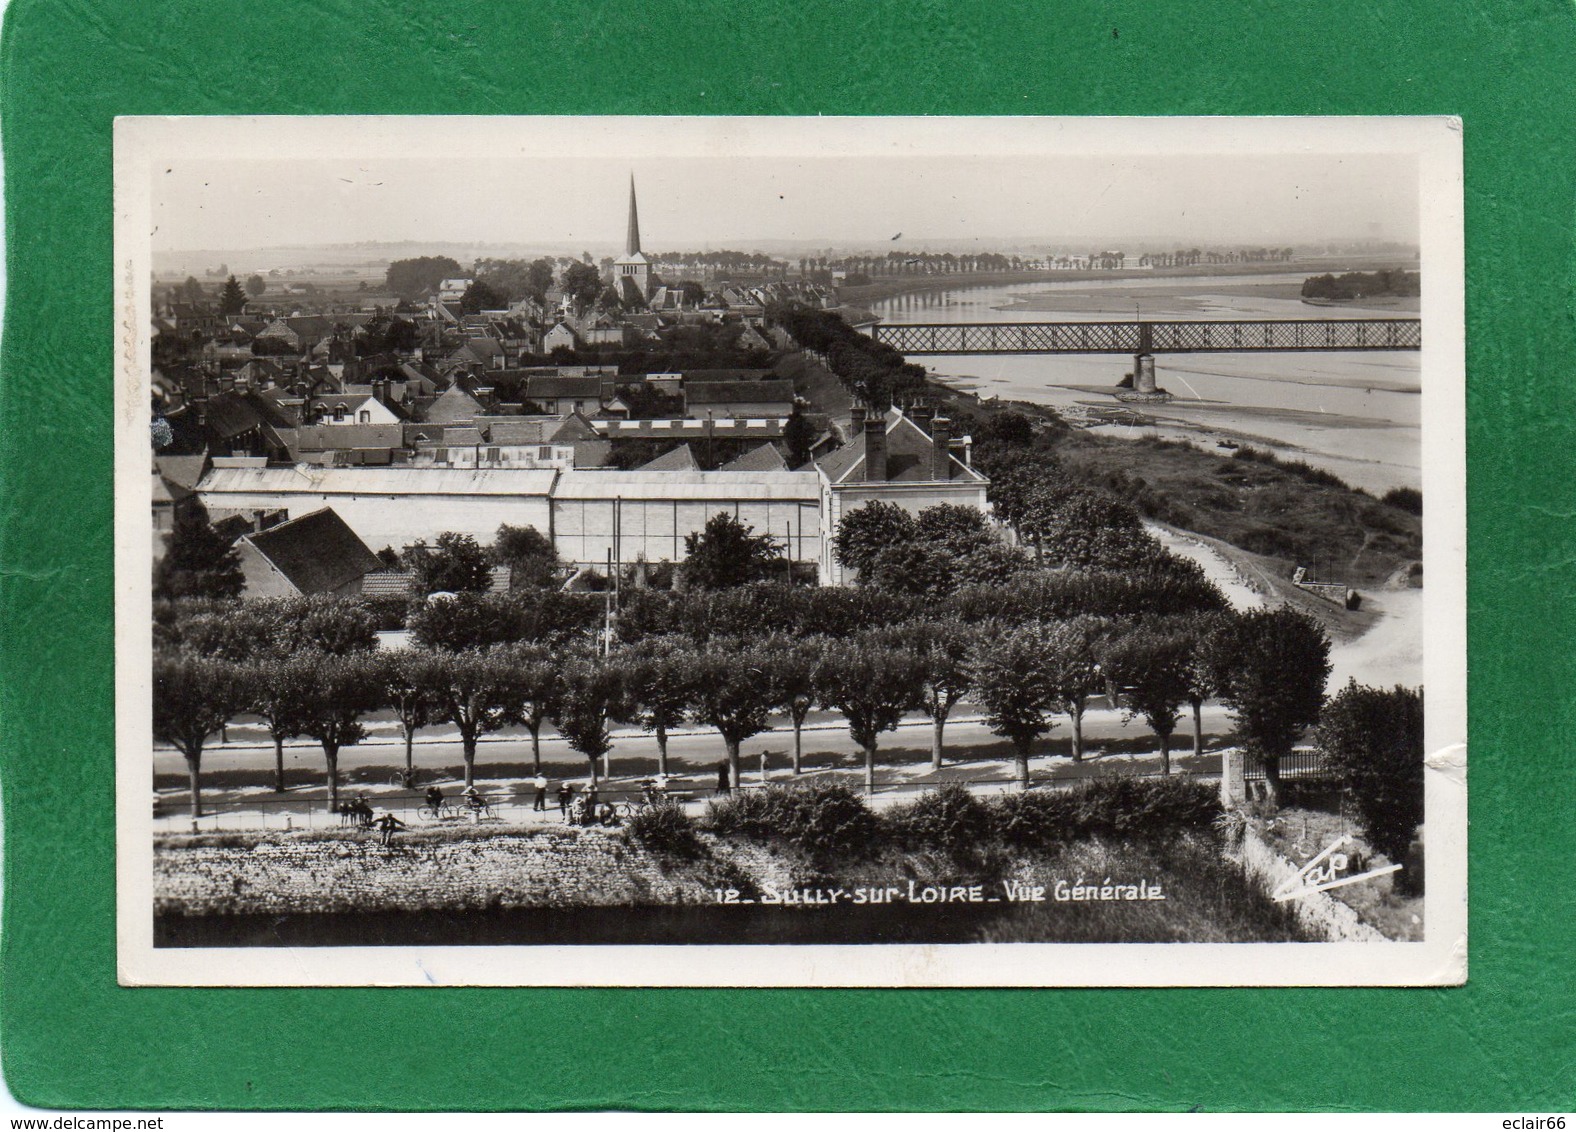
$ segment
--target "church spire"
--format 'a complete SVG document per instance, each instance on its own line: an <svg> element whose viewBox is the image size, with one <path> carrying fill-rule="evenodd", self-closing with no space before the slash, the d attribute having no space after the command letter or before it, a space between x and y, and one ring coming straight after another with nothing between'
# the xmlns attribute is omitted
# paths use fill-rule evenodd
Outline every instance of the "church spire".
<svg viewBox="0 0 1576 1132"><path fill-rule="evenodd" d="M629 211L625 253L626 257L641 253L635 187L633 173L630 178Z"/></svg>

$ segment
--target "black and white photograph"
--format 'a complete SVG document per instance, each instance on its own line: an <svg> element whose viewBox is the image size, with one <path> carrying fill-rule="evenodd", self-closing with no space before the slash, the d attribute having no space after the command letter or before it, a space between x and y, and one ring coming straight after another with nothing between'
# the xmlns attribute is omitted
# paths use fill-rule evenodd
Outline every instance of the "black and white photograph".
<svg viewBox="0 0 1576 1132"><path fill-rule="evenodd" d="M211 118L117 119L117 778L120 981L130 985L657 985L712 986L1407 985L1461 983L1467 970L1464 336L1460 124L1447 118Z"/></svg>

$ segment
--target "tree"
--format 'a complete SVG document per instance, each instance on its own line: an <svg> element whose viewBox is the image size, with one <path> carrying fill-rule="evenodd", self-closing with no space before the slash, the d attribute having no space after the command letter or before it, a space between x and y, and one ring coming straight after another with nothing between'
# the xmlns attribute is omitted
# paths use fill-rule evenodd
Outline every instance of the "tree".
<svg viewBox="0 0 1576 1132"><path fill-rule="evenodd" d="M1315 735L1316 744L1338 776L1343 790L1356 808L1369 844L1398 865L1406 860L1415 831L1424 818L1424 704L1421 690L1398 686L1387 691L1350 682L1323 709ZM1421 892L1421 878L1404 869L1396 881L1406 892Z"/></svg>
<svg viewBox="0 0 1576 1132"><path fill-rule="evenodd" d="M552 541L532 527L501 524L491 550L491 558L493 562L510 568L510 589L553 585L557 581L560 562Z"/></svg>
<svg viewBox="0 0 1576 1132"><path fill-rule="evenodd" d="M955 618L937 621L921 621L894 630L892 635L917 653L921 659L920 708L932 721L932 769L941 770L944 756L944 729L951 711L972 686L972 652L976 642L975 630Z"/></svg>
<svg viewBox="0 0 1576 1132"><path fill-rule="evenodd" d="M689 680L691 717L697 722L716 728L725 744L731 783L739 782L739 751L743 741L767 729L769 715L780 699L776 679L776 664L780 651L772 644L713 638L694 655Z"/></svg>
<svg viewBox="0 0 1576 1132"><path fill-rule="evenodd" d="M271 651L253 657L238 668L240 701L244 709L260 717L266 725L274 746L275 760L275 792L286 792L283 753L284 741L304 733L299 713L310 688L312 673L309 659L279 651Z"/></svg>
<svg viewBox="0 0 1576 1132"><path fill-rule="evenodd" d="M1279 759L1290 752L1303 731L1318 721L1330 668L1329 641L1322 627L1308 615L1283 608L1265 611L1253 611L1236 618L1211 637L1212 665L1220 699L1233 711L1239 738L1263 763L1271 804L1278 803L1280 788Z"/></svg>
<svg viewBox="0 0 1576 1132"><path fill-rule="evenodd" d="M532 748L533 773L539 774L541 770L540 733L543 725L558 711L563 691L563 684L558 657L548 646L535 643L512 645L504 658L511 670L510 713L530 731Z"/></svg>
<svg viewBox="0 0 1576 1132"><path fill-rule="evenodd" d="M561 280L561 288L570 299L577 314L582 314L594 304L603 292L604 286L600 273L594 265L589 263L576 263L566 267Z"/></svg>
<svg viewBox="0 0 1576 1132"><path fill-rule="evenodd" d="M790 468L797 469L810 462L812 447L818 435L817 429L796 405L784 427L783 442L787 450L787 462Z"/></svg>
<svg viewBox="0 0 1576 1132"><path fill-rule="evenodd" d="M869 574L876 555L890 547L913 540L916 528L915 518L898 504L873 500L844 515L833 538L834 556L843 567L856 570L862 579Z"/></svg>
<svg viewBox="0 0 1576 1132"><path fill-rule="evenodd" d="M480 735L498 730L509 722L514 704L516 673L505 648L495 647L489 650L471 649L452 654L433 654L433 664L423 670L429 686L430 722L452 722L460 734L464 764L464 779L467 786L474 785L476 752Z"/></svg>
<svg viewBox="0 0 1576 1132"><path fill-rule="evenodd" d="M385 285L388 290L408 301L436 288L443 280L462 277L463 269L458 262L447 256L421 257L392 261L386 270Z"/></svg>
<svg viewBox="0 0 1576 1132"><path fill-rule="evenodd" d="M820 658L828 643L820 637L794 638L781 638L778 657L774 664L775 682L778 699L777 707L789 717L793 729L792 772L796 776L802 773L802 730L809 711L815 706L819 686L818 679Z"/></svg>
<svg viewBox="0 0 1576 1132"><path fill-rule="evenodd" d="M689 643L682 637L671 635L651 638L643 642L637 656L632 654L628 667L628 689L637 720L643 728L653 731L657 740L659 773L666 776L668 763L668 730L683 721L692 698L689 684L694 657Z"/></svg>
<svg viewBox="0 0 1576 1132"><path fill-rule="evenodd" d="M745 584L769 577L774 568L781 569L781 552L771 535L754 535L752 526L743 523L729 513L719 512L708 519L703 530L685 535L686 558L680 568L683 584L688 587L706 590L721 589Z"/></svg>
<svg viewBox="0 0 1576 1132"><path fill-rule="evenodd" d="M590 636L604 622L606 600L596 594L562 592L545 588L504 593L460 593L447 596L434 595L411 610L406 623L416 643L424 648L453 652L523 641L559 646Z"/></svg>
<svg viewBox="0 0 1576 1132"><path fill-rule="evenodd" d="M266 280L259 274L253 274L247 277L244 287L247 295L253 298L261 297L267 290Z"/></svg>
<svg viewBox="0 0 1576 1132"><path fill-rule="evenodd" d="M1014 745L1018 778L1023 790L1029 787L1028 758L1033 742L1054 727L1048 714L1060 706L1061 696L1046 659L1054 646L1052 630L1042 622L1028 622L1003 631L983 634L972 664L973 695L983 709L992 731L1008 739Z"/></svg>
<svg viewBox="0 0 1576 1132"><path fill-rule="evenodd" d="M939 598L949 595L957 585L956 559L944 549L916 540L896 544L883 549L872 559L868 570L860 573L858 580L861 584L921 597Z"/></svg>
<svg viewBox="0 0 1576 1132"><path fill-rule="evenodd" d="M1192 686L1191 669L1195 648L1191 638L1169 626L1154 627L1139 622L1118 635L1104 651L1104 666L1109 677L1121 688L1130 708L1129 715L1141 715L1160 741L1163 774L1171 774L1170 742L1181 706L1188 699Z"/></svg>
<svg viewBox="0 0 1576 1132"><path fill-rule="evenodd" d="M562 692L556 706L555 725L570 747L588 757L593 790L598 783L597 758L603 759L603 773L608 774L612 742L610 724L630 714L626 684L628 673L623 661L582 655L574 658L564 665L561 678Z"/></svg>
<svg viewBox="0 0 1576 1132"><path fill-rule="evenodd" d="M365 655L324 655L309 659L310 668L292 712L299 733L319 741L325 757L329 812L338 811L338 786L337 763L340 748L358 743L367 734L360 720L363 715L378 708L381 697L373 667Z"/></svg>
<svg viewBox="0 0 1576 1132"><path fill-rule="evenodd" d="M543 257L531 262L527 269L527 294L538 303L545 303L546 293L553 283L554 273L552 261Z"/></svg>
<svg viewBox="0 0 1576 1132"><path fill-rule="evenodd" d="M219 310L222 315L233 316L241 314L245 308L247 297L234 275L230 275L221 292L219 302Z"/></svg>
<svg viewBox="0 0 1576 1132"><path fill-rule="evenodd" d="M235 666L228 661L183 655L155 655L153 669L153 733L156 740L169 743L182 753L188 766L191 816L195 819L202 816L199 776L203 751L208 737L222 728L243 703L242 686Z"/></svg>
<svg viewBox="0 0 1576 1132"><path fill-rule="evenodd" d="M1099 644L1107 625L1100 619L1082 614L1056 626L1047 638L1046 671L1062 709L1069 715L1072 729L1071 755L1075 763L1082 761L1082 719L1088 698L1100 689Z"/></svg>
<svg viewBox="0 0 1576 1132"><path fill-rule="evenodd" d="M370 660L381 706L391 710L401 726L405 750L405 772L408 778L413 772L413 748L415 731L431 723L432 708L431 691L443 662L422 650L406 649L376 653Z"/></svg>
<svg viewBox="0 0 1576 1132"><path fill-rule="evenodd" d="M211 525L205 508L195 500L177 509L172 529L166 537L167 550L154 566L154 596L158 599L197 597L227 599L239 596L244 586L238 550Z"/></svg>
<svg viewBox="0 0 1576 1132"><path fill-rule="evenodd" d="M924 668L922 656L910 647L884 640L876 632L833 643L823 653L817 676L818 689L823 706L841 711L849 725L850 735L863 750L865 758L865 785L867 793L874 793L875 781L874 767L879 733L896 729L904 713L921 705Z"/></svg>
<svg viewBox="0 0 1576 1132"><path fill-rule="evenodd" d="M485 593L490 588L491 578L488 556L471 535L446 531L437 537L435 546L431 547L420 540L405 553L406 566L413 574L412 589L415 594L424 596L439 592L460 593L468 592Z"/></svg>
<svg viewBox="0 0 1576 1132"><path fill-rule="evenodd" d="M175 291L177 301L198 305L205 303L207 298L200 282L193 276L189 276Z"/></svg>
<svg viewBox="0 0 1576 1132"><path fill-rule="evenodd" d="M705 300L706 294L704 286L699 282L692 280L685 280L679 285L683 304L690 307L697 307Z"/></svg>
<svg viewBox="0 0 1576 1132"><path fill-rule="evenodd" d="M460 299L460 309L462 314L474 314L488 310L501 310L508 305L507 297L487 283L478 279L470 284Z"/></svg>
<svg viewBox="0 0 1576 1132"><path fill-rule="evenodd" d="M1235 616L1228 610L1211 612L1196 612L1178 615L1178 631L1187 637L1191 647L1187 668L1188 685L1187 698L1192 718L1193 752L1195 758L1203 754L1202 707L1206 699L1217 694L1217 688L1210 642L1214 634L1221 631Z"/></svg>
<svg viewBox="0 0 1576 1132"><path fill-rule="evenodd" d="M275 626L274 635L280 646L291 651L304 649L335 655L344 655L369 651L377 646L376 624L369 610L361 602L322 594L283 599L269 604Z"/></svg>
<svg viewBox="0 0 1576 1132"><path fill-rule="evenodd" d="M983 512L975 507L955 504L939 504L920 511L915 521L915 539L945 552L956 558L965 558L977 551L1001 543Z"/></svg>

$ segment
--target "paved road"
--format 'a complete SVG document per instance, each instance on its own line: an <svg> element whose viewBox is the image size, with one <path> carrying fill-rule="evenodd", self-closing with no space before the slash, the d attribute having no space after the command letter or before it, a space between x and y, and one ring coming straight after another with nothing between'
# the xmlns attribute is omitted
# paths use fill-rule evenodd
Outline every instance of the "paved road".
<svg viewBox="0 0 1576 1132"><path fill-rule="evenodd" d="M1151 755L1159 749L1156 740L1140 720L1125 724L1119 711L1101 708L1085 715L1085 750L1117 756ZM275 760L271 744L233 743L206 750L203 765L204 783L216 787L258 782L258 772L271 772ZM342 778L349 783L378 781L403 763L403 743L383 736L340 751L339 764ZM960 721L947 725L948 761L991 762L1011 760L1011 748L980 721ZM530 741L513 737L480 744L476 772L483 779L516 781L529 775ZM669 737L670 764L681 773L708 774L727 753L717 732L708 729ZM862 759L845 726L825 726L805 731L804 748L806 768L852 765ZM931 734L928 720L911 721L881 737L882 762L902 764L928 761ZM656 769L656 744L654 736L619 731L613 748L612 769L614 776L650 774ZM742 759L747 775L758 771L760 752L769 751L773 769L787 769L792 743L791 731L774 731L755 736L742 746ZM459 768L463 760L461 743L441 737L417 740L414 756L416 767L430 771ZM588 772L586 760L557 737L542 740L544 768L551 777L584 777ZM293 781L322 777L325 762L318 746L300 741L285 747L286 768ZM156 750L153 765L161 790L185 787L185 759L172 750ZM1069 730L1065 717L1059 717L1056 728L1034 748L1036 755L1068 752ZM1229 730L1225 710L1208 706L1204 714L1206 735L1219 738ZM1190 746L1191 722L1185 719L1173 746L1185 749Z"/></svg>

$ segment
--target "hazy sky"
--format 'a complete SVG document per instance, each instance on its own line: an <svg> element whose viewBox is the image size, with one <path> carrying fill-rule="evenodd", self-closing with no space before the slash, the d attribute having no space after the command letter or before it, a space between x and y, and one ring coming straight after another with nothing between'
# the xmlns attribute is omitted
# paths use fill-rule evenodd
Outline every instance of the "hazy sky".
<svg viewBox="0 0 1576 1132"><path fill-rule="evenodd" d="M397 159L164 159L153 172L153 248L157 251L224 250L369 241L478 242L538 245L571 254L623 242L629 175L637 180L643 245L648 252L727 247L748 250L757 242L791 240L841 246L890 246L921 241L1083 242L1122 237L1204 244L1286 243L1345 238L1418 239L1418 165L1411 154L1324 154L977 157L651 157L530 156L489 150L472 136L444 153Z"/></svg>

